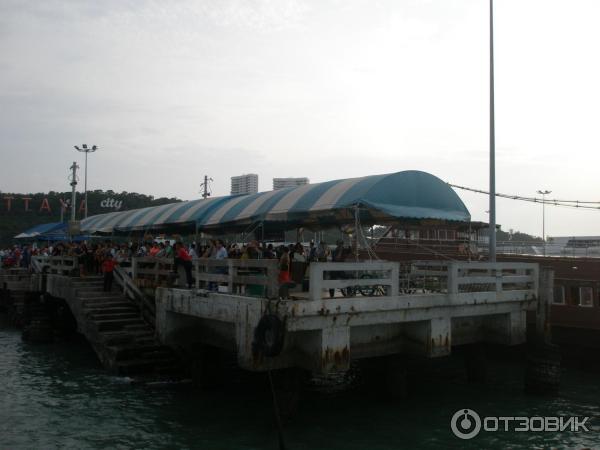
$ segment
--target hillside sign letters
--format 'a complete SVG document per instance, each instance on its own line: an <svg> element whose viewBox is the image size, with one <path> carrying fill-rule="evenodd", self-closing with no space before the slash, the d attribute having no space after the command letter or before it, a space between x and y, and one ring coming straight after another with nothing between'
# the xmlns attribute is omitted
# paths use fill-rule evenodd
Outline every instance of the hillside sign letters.
<svg viewBox="0 0 600 450"><path fill-rule="evenodd" d="M66 211L70 209L70 201L65 201L59 198L52 206L48 198L49 197L44 197L39 205L32 204L33 197L18 197L6 195L1 198L0 207L0 212L10 212L14 210L26 211L34 211L52 213L52 207ZM106 198L99 203L102 208L109 208L117 210L121 208L123 201L111 198ZM85 200L82 198L79 204L78 212L85 212Z"/></svg>

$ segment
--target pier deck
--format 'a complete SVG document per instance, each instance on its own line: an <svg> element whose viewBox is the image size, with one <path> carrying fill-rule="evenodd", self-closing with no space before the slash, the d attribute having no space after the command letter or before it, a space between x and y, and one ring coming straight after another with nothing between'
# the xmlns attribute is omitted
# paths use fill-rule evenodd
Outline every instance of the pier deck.
<svg viewBox="0 0 600 450"><path fill-rule="evenodd" d="M251 370L299 367L322 373L346 370L352 359L398 354L416 354L428 357L448 356L452 346L480 342L491 342L508 345L521 344L526 340L526 311L535 307L538 296L538 268L537 264L509 263L426 262L414 262L409 273L400 278L400 264L387 262L338 263L311 263L310 268L310 290L297 295L298 299L279 300L232 294L172 288L158 288L156 292L156 321L159 340L170 345L183 345L190 342L220 347L237 353L239 366ZM282 347L277 355L270 356L260 351L261 340L267 340L269 349L278 345L268 340L281 340ZM344 290L348 297L329 298L329 289ZM266 315L271 319L267 324L260 322ZM236 285L235 277L229 280Z"/></svg>
<svg viewBox="0 0 600 450"><path fill-rule="evenodd" d="M389 355L415 355L437 357L450 354L453 346L483 342L511 345L524 343L526 339L526 311L535 309L540 297L538 264L510 263L415 261L408 265L394 262L310 263L307 283L281 288L277 281L277 260L216 260L199 259L194 262L195 289L172 287L186 277L173 275L173 260L134 258L128 268L119 268L115 276L121 290L103 294L99 278L80 278L72 258L48 258L35 260L37 274L13 281L25 289L42 292L66 301L77 321L78 327L90 342L106 367L125 373L151 365L162 370L174 362L166 349L170 347L185 351L207 346L217 347L235 353L240 367L255 371L297 367L320 373L347 370L352 360ZM154 293L155 299L148 299L142 291Z"/></svg>

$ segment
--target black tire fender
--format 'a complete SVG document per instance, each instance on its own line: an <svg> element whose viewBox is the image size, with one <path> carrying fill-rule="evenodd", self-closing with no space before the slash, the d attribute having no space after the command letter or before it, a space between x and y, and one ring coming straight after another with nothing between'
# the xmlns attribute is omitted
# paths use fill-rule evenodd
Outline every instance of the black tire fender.
<svg viewBox="0 0 600 450"><path fill-rule="evenodd" d="M285 323L277 315L271 314L265 314L260 320L254 331L254 339L252 345L254 353L261 354L268 357L274 357L279 355L283 349L285 338Z"/></svg>

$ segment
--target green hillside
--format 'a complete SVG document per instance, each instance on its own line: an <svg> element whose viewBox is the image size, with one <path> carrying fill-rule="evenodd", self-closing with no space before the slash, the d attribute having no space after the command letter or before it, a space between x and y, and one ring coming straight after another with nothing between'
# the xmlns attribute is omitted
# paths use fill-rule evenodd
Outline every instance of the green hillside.
<svg viewBox="0 0 600 450"><path fill-rule="evenodd" d="M71 196L71 192L57 192L51 191L47 193L23 194L0 192L0 246L5 246L14 242L13 237L18 234L34 226L45 223L60 221L61 213L61 200L67 203ZM88 216L116 211L121 211L176 202L181 200L174 198L156 198L143 194L124 192L118 193L110 190L106 191L97 190L88 192ZM77 219L81 219L84 215L82 205L83 195L78 192L76 205ZM66 221L70 216L70 211L66 211L64 215Z"/></svg>

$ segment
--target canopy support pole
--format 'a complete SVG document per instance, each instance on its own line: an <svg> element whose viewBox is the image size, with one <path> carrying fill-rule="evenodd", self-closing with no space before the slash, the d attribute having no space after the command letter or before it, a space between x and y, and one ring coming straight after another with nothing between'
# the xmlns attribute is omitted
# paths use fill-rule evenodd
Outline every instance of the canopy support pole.
<svg viewBox="0 0 600 450"><path fill-rule="evenodd" d="M354 235L355 259L357 263L359 260L359 245L358 234L359 218L358 213L359 215L359 207L358 205L359 204L355 205L355 218Z"/></svg>

